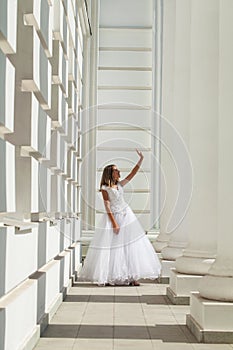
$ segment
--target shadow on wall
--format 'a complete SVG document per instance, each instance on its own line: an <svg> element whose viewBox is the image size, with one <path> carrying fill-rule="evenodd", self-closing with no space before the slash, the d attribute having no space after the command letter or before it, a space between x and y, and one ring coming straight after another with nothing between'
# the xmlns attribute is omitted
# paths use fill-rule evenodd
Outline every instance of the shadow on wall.
<svg viewBox="0 0 233 350"><path fill-rule="evenodd" d="M6 229L1 227L0 232L0 297L2 297L5 293L5 281L6 261ZM5 312L6 312L4 308L0 308L0 349L5 349L5 337L6 319Z"/></svg>
<svg viewBox="0 0 233 350"><path fill-rule="evenodd" d="M65 220L63 220L65 219L61 220L60 225L60 233L59 231L60 237L60 250L58 251L62 252L65 248Z"/></svg>
<svg viewBox="0 0 233 350"><path fill-rule="evenodd" d="M37 253L38 261L38 269L39 269L44 265L46 264L46 256L47 248L46 243L47 245L46 238L46 231L47 225L46 227L46 222L42 223L40 223L38 227L38 255Z"/></svg>
<svg viewBox="0 0 233 350"><path fill-rule="evenodd" d="M0 228L0 297L1 297L5 294L5 290L6 286L5 287L6 279L6 239L7 235L6 228Z"/></svg>
<svg viewBox="0 0 233 350"><path fill-rule="evenodd" d="M63 292L64 284L64 273L65 265L64 267L65 261L65 260L63 256L62 257L58 255L55 259L56 260L60 260L60 287L59 285L60 292ZM60 233L60 252L62 252L65 248L65 219L61 220Z"/></svg>
<svg viewBox="0 0 233 350"><path fill-rule="evenodd" d="M1 308L0 309L0 349L5 349L5 334L6 322L5 309Z"/></svg>
<svg viewBox="0 0 233 350"><path fill-rule="evenodd" d="M43 320L46 315L45 313L45 309L46 291L46 273L41 271L37 271L37 272L30 276L30 279L33 279L37 281L37 324L43 324Z"/></svg>
<svg viewBox="0 0 233 350"><path fill-rule="evenodd" d="M71 246L69 247L70 253L70 266L69 275L72 276L75 270L75 248Z"/></svg>
<svg viewBox="0 0 233 350"><path fill-rule="evenodd" d="M45 309L46 297L46 273L41 271L38 271L34 273L34 274L30 276L30 279L35 279L37 282L37 324L41 324L41 332L44 330L43 326L44 322L45 324L47 323L43 321L46 317ZM38 260L38 270L46 264L47 260L46 254L47 250L47 226L45 221L44 223L40 223L38 226L38 250L37 254Z"/></svg>
<svg viewBox="0 0 233 350"><path fill-rule="evenodd" d="M59 288L60 292L63 292L64 286L64 280L65 258L62 256L59 255L55 257L54 260L58 260L60 263L60 277Z"/></svg>

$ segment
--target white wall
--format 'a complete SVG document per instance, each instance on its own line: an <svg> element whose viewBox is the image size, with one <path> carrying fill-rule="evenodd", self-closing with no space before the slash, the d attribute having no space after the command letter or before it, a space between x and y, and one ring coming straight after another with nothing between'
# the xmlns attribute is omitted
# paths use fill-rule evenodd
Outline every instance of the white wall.
<svg viewBox="0 0 233 350"><path fill-rule="evenodd" d="M150 175L151 169L151 136L152 82L152 33L153 1L113 1L100 0L99 27L99 50L98 73L98 90L97 99L98 105L96 126L97 126L97 175L96 188L99 188L99 181L104 166L111 163L116 164L121 169L122 179L130 171L138 159L135 149L137 148L143 151L145 158L140 171L127 187L126 198L146 231L151 228L151 196L149 183L151 179ZM98 222L99 210L102 205L101 198L97 197L97 220Z"/></svg>
<svg viewBox="0 0 233 350"><path fill-rule="evenodd" d="M0 164L0 287L0 350L12 350L26 347L33 348L40 334L61 302L81 261L80 232L81 228L80 205L80 193L81 133L82 90L88 91L83 72L83 56L88 55L82 42L89 40L89 33L84 2L68 1L27 0L23 1L11 0L2 0L0 7Z"/></svg>

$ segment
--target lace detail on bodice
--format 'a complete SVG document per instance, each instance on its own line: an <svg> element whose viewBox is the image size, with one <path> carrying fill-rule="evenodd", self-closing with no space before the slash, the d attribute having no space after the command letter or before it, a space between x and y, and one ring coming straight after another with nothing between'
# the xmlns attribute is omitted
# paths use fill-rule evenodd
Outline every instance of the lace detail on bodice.
<svg viewBox="0 0 233 350"><path fill-rule="evenodd" d="M101 187L102 189L107 191L109 198L111 211L114 213L123 213L123 215L125 210L128 206L129 205L125 202L123 194L124 194L123 188L119 183L117 187L117 188L112 187L108 187L104 185Z"/></svg>

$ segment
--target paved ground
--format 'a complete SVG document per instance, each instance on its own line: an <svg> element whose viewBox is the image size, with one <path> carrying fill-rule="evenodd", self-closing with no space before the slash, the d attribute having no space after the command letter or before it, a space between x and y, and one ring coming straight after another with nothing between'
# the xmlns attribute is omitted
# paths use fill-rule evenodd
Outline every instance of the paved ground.
<svg viewBox="0 0 233 350"><path fill-rule="evenodd" d="M100 287L90 284L76 283L71 289L65 300L59 308L52 321L34 350L118 350L122 349L129 350L233 350L233 345L221 344L198 344L193 336L185 325L185 316L189 311L189 306L172 305L165 295L167 285L159 284L143 283L138 287L111 287Z"/></svg>

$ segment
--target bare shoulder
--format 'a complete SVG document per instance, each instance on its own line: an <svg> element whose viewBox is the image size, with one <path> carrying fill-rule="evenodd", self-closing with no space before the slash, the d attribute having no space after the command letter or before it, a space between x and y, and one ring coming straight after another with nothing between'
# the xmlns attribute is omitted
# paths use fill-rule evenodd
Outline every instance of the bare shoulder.
<svg viewBox="0 0 233 350"><path fill-rule="evenodd" d="M101 190L102 194L104 200L109 200L109 198L107 190L102 188Z"/></svg>

